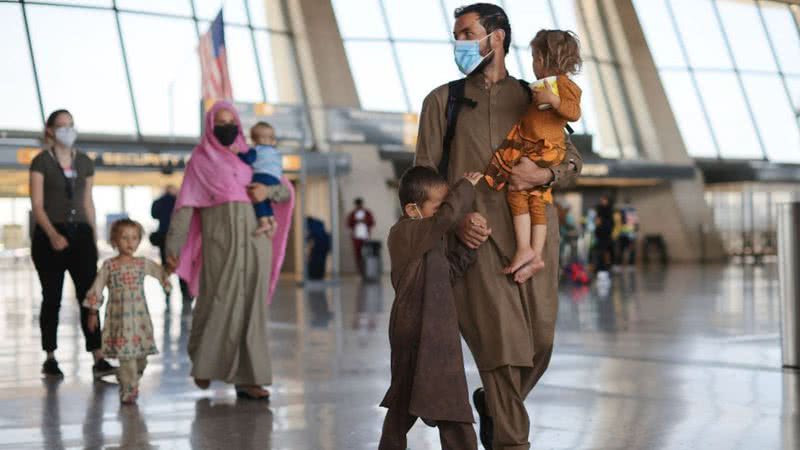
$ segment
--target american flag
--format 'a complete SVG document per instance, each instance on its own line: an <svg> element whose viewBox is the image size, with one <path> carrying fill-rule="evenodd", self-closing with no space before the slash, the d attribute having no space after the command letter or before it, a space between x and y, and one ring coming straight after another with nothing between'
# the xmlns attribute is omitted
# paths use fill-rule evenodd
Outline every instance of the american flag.
<svg viewBox="0 0 800 450"><path fill-rule="evenodd" d="M230 76L228 72L224 33L223 13L221 9L207 32L201 37L198 49L200 58L202 77L202 94L204 100L233 100Z"/></svg>

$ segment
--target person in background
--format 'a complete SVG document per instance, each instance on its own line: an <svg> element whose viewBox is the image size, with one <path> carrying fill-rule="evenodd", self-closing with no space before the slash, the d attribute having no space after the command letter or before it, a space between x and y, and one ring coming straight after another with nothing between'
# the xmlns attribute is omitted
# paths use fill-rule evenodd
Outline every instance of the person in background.
<svg viewBox="0 0 800 450"><path fill-rule="evenodd" d="M80 325L86 341L85 349L94 355L93 375L96 380L115 373L116 369L105 360L101 352L101 333L99 329L93 330L88 329L89 310L80 306L97 273L97 260L95 209L92 193L94 174L94 163L88 156L74 147L77 136L72 115L69 111L62 109L53 112L47 119L44 134L44 150L33 159L30 168L30 194L35 226L32 241L31 255L42 286L42 303L40 315L41 345L47 356L41 372L47 376L64 377L53 354L57 347L57 333L65 272L69 272L74 284L80 312Z"/></svg>
<svg viewBox="0 0 800 450"><path fill-rule="evenodd" d="M597 259L596 267L598 280L607 281L609 278L609 272L613 259L613 242L612 235L614 226L613 211L613 207L609 198L606 194L600 197L600 201L596 208L595 229L595 255Z"/></svg>
<svg viewBox="0 0 800 450"><path fill-rule="evenodd" d="M364 244L370 237L371 231L375 224L372 213L364 207L364 203L362 198L356 198L354 202L355 208L349 215L347 222L348 226L351 230L355 260L360 274L364 276L364 263L362 253L362 248Z"/></svg>
<svg viewBox="0 0 800 450"><path fill-rule="evenodd" d="M311 217L306 217L306 243L310 245L307 258L307 270L309 279L314 280L324 280L325 274L327 257L331 248L331 239L330 235L325 229L325 225L321 220Z"/></svg>
<svg viewBox="0 0 800 450"><path fill-rule="evenodd" d="M172 213L174 209L178 190L174 185L167 185L164 194L154 201L151 208L151 216L159 221L158 230L150 235L151 244L159 248L162 266L166 266L166 249L165 240L171 221ZM193 300L189 292L188 285L185 280L180 279L180 286L183 299L186 303ZM170 299L167 294L167 301Z"/></svg>
<svg viewBox="0 0 800 450"><path fill-rule="evenodd" d="M635 264L636 252L636 240L639 226L638 217L636 210L630 203L630 199L626 198L620 210L621 222L620 231L618 239L619 255L619 263L624 267L631 267Z"/></svg>

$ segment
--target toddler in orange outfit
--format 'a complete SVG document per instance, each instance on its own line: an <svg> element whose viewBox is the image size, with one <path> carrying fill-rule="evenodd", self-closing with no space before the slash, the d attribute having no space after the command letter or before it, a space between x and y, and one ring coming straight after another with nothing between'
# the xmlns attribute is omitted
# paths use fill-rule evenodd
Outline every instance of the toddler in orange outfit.
<svg viewBox="0 0 800 450"><path fill-rule="evenodd" d="M531 42L534 72L539 82L533 84L533 100L527 112L512 129L495 153L484 177L491 188L501 190L506 186L513 167L524 157L529 158L539 166L545 168L557 165L563 161L566 151L564 129L567 123L579 120L581 114L580 107L581 89L566 75L578 73L581 63L578 39L573 32L560 30L540 30ZM532 261L534 272L540 271L544 266L542 255L546 233L545 205L553 202L550 186L525 191L508 191L507 197L513 217L516 240L516 252L505 272L512 273ZM550 83L554 76L556 81L555 90ZM536 86L542 82L543 87Z"/></svg>

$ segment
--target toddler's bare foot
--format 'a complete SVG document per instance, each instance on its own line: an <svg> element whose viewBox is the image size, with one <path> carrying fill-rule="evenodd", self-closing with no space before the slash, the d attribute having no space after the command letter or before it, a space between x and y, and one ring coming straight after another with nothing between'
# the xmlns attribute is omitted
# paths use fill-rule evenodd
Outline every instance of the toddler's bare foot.
<svg viewBox="0 0 800 450"><path fill-rule="evenodd" d="M535 253L531 247L525 248L518 248L509 266L504 269L504 274L510 274L515 272L527 263L532 261L536 257Z"/></svg>
<svg viewBox="0 0 800 450"><path fill-rule="evenodd" d="M262 234L268 234L272 228L272 224L271 217L266 216L258 218L258 225L257 229L253 232L253 236L258 236Z"/></svg>
<svg viewBox="0 0 800 450"><path fill-rule="evenodd" d="M520 269L514 273L514 281L519 284L525 283L535 274L541 270L545 267L544 261L539 257L524 265Z"/></svg>

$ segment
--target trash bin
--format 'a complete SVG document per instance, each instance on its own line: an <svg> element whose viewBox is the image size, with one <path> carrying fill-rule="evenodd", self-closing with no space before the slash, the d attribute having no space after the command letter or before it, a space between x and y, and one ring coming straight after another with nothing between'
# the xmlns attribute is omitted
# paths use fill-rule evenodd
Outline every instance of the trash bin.
<svg viewBox="0 0 800 450"><path fill-rule="evenodd" d="M381 249L382 245L381 241L373 240L369 240L364 242L361 250L364 267L363 277L364 281L373 282L379 281L382 275L383 269L382 264Z"/></svg>
<svg viewBox="0 0 800 450"><path fill-rule="evenodd" d="M793 368L800 368L800 236L800 202L792 202L779 205L778 224L778 242L779 276L781 299L781 320L782 366Z"/></svg>

